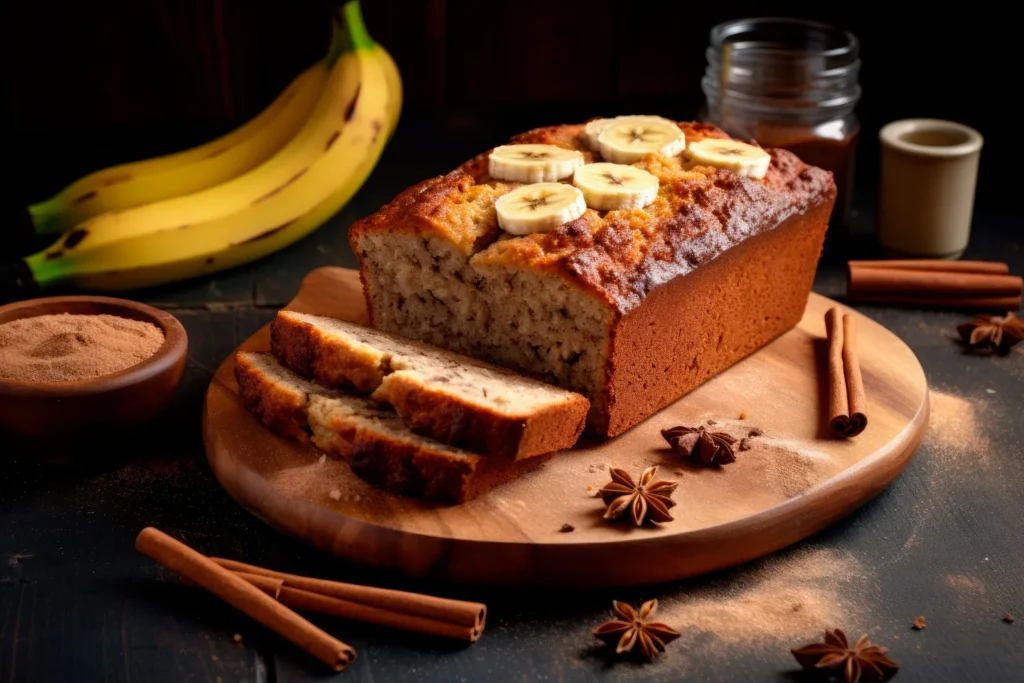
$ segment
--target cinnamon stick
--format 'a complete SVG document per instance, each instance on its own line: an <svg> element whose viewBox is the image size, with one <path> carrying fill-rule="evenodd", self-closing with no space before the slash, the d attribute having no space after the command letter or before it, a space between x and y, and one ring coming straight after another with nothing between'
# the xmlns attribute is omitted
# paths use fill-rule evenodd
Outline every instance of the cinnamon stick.
<svg viewBox="0 0 1024 683"><path fill-rule="evenodd" d="M856 334L852 316L842 316L838 307L834 307L826 312L825 318L828 347L829 417L829 427L834 435L840 437L852 437L861 433L867 425L865 397L859 365L856 355ZM852 320L847 324L846 319Z"/></svg>
<svg viewBox="0 0 1024 683"><path fill-rule="evenodd" d="M969 310L998 312L1002 313L1007 311L1020 309L1022 301L1021 297L939 297L904 295L889 295L877 293L863 293L847 296L846 301L850 303L878 304L922 308L964 309Z"/></svg>
<svg viewBox="0 0 1024 683"><path fill-rule="evenodd" d="M915 270L877 267L859 267L851 264L849 269L848 294L852 296L868 293L878 293L888 295L909 295L921 297L973 297L977 298L998 297L1020 297L1022 292L1022 277L1004 274Z"/></svg>
<svg viewBox="0 0 1024 683"><path fill-rule="evenodd" d="M850 419L855 426L855 432L848 436L854 436L863 431L867 424L866 407L866 399L860 367L857 343L856 320L853 315L847 314L843 316L843 336L842 355L848 399L848 407Z"/></svg>
<svg viewBox="0 0 1024 683"><path fill-rule="evenodd" d="M278 599L284 584L283 580L270 577L242 572L232 572L232 573L258 588L275 599ZM184 576L178 578L183 585L194 586L199 586L196 582Z"/></svg>
<svg viewBox="0 0 1024 683"><path fill-rule="evenodd" d="M193 549L152 527L147 527L140 532L136 540L137 549L181 576L196 583L316 657L336 671L341 671L354 661L356 654L352 648L323 631L234 573L225 569Z"/></svg>
<svg viewBox="0 0 1024 683"><path fill-rule="evenodd" d="M459 625L482 631L486 620L486 608L485 604L443 598L402 591L357 585L284 573L224 558L210 558L214 562L225 569L284 580L285 586L393 612L427 618Z"/></svg>
<svg viewBox="0 0 1024 683"><path fill-rule="evenodd" d="M988 274L1009 274L1009 266L1005 263L985 261L954 261L938 259L924 259L902 260L892 259L894 260L861 260L848 262L850 268L872 268L933 271Z"/></svg>
<svg viewBox="0 0 1024 683"><path fill-rule="evenodd" d="M278 598L281 603L295 609L312 611L331 615L347 619L441 637L473 642L479 639L481 631L475 628L382 609L296 588L285 586L280 589ZM275 587L273 578L247 574L240 574L270 595Z"/></svg>

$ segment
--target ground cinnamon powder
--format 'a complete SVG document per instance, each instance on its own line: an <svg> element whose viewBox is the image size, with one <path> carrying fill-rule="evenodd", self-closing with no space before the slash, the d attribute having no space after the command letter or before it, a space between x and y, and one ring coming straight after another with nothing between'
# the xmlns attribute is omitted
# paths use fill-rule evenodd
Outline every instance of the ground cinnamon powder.
<svg viewBox="0 0 1024 683"><path fill-rule="evenodd" d="M36 382L68 381L96 377L124 370L154 355L165 341L162 330L151 323L110 315L68 314L64 313L19 319L0 324L0 378Z"/></svg>

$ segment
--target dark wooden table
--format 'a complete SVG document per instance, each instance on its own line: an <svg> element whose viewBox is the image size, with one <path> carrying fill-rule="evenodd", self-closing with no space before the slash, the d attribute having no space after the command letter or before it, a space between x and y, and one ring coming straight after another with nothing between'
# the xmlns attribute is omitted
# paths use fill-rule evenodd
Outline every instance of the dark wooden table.
<svg viewBox="0 0 1024 683"><path fill-rule="evenodd" d="M340 215L307 240L250 267L196 282L132 295L174 311L188 331L191 346L185 378L167 414L141 438L43 458L24 451L4 452L0 480L0 679L11 682L169 681L290 682L330 677L316 661L201 591L187 587L133 549L134 536L146 525L155 525L204 552L281 569L485 601L490 609L488 628L479 643L464 647L328 619L316 620L359 651L359 660L341 677L354 681L804 681L788 651L837 626L886 644L902 667L897 681L1024 681L1024 355L1019 348L1004 358L967 355L955 340L955 327L966 315L866 307L861 310L894 331L917 352L933 390L932 429L909 468L887 491L850 518L803 543L744 567L677 584L585 593L522 591L420 583L343 563L281 535L246 513L219 488L206 465L200 438L199 409L212 373L219 363L293 295L303 274L325 264L355 265L346 240L346 226L418 179L443 171L522 126L422 119L405 122L369 183ZM589 633L606 619L612 598L637 603L655 597L683 634L653 666L618 662ZM968 257L1009 260L1015 273L1024 272L1018 218L991 205L982 205ZM843 292L842 257L870 252L871 201L867 196L848 239L833 234L815 289L833 297ZM928 618L925 631L910 629L919 614ZM1019 615L1017 624L1002 621L1007 612Z"/></svg>

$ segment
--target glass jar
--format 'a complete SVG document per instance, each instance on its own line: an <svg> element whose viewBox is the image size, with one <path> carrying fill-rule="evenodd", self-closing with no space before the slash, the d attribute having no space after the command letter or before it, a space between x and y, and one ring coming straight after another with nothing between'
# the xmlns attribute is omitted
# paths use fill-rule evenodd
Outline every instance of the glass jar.
<svg viewBox="0 0 1024 683"><path fill-rule="evenodd" d="M735 138L757 140L762 146L784 148L793 152L806 163L826 169L834 174L838 192L832 225L844 225L848 217L859 123L854 111L861 94L858 78L860 64L858 40L850 32L829 25L797 19L758 18L725 22L712 28L707 55L707 68L701 84L707 103L701 115L702 120L718 126Z"/></svg>

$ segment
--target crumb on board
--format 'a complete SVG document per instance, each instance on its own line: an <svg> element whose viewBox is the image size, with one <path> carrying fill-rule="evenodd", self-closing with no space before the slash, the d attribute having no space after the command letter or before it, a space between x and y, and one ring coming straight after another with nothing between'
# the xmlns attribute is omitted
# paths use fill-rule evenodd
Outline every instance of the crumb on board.
<svg viewBox="0 0 1024 683"><path fill-rule="evenodd" d="M338 489L333 489L329 491L328 495L331 499L336 501L340 500L341 496L341 491Z"/></svg>
<svg viewBox="0 0 1024 683"><path fill-rule="evenodd" d="M565 533L574 532L575 528L572 524L564 523L559 530L561 533Z"/></svg>
<svg viewBox="0 0 1024 683"><path fill-rule="evenodd" d="M914 619L912 624L912 628L916 630L921 630L926 628L927 624L926 620L924 616L919 616Z"/></svg>
<svg viewBox="0 0 1024 683"><path fill-rule="evenodd" d="M745 420L747 419L747 415L745 412L741 412L738 417L739 420Z"/></svg>
<svg viewBox="0 0 1024 683"><path fill-rule="evenodd" d="M1001 620L1009 624L1014 622L1014 618L1010 613L1006 613Z"/></svg>

